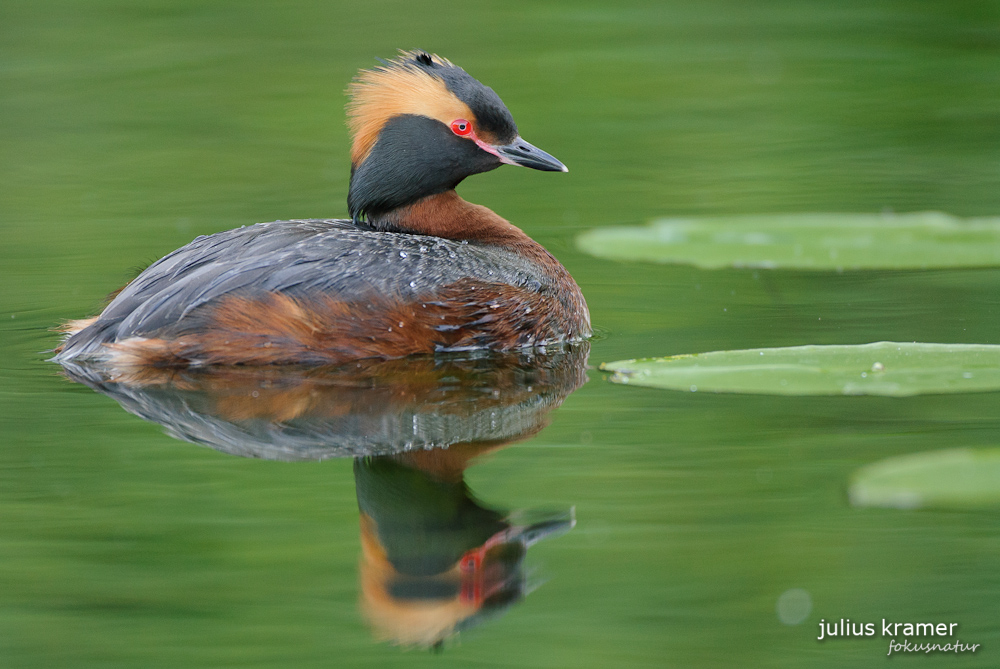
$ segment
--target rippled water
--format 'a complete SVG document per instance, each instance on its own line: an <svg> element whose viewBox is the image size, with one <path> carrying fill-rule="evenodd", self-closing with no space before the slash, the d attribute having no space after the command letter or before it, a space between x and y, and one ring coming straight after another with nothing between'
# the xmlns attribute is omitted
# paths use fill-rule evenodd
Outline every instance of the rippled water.
<svg viewBox="0 0 1000 669"><path fill-rule="evenodd" d="M576 252L571 238L582 229L670 215L812 211L942 210L965 216L999 213L1000 11L996 4L822 3L550 3L431 8L410 4L14 2L0 7L0 375L0 665L5 667L214 666L871 666L886 661L887 637L817 639L819 621L959 623L957 638L983 646L975 653L914 658L927 666L996 666L1000 538L995 510L916 511L852 508L845 492L853 471L893 455L998 443L998 395L801 398L677 393L613 386L592 366L604 360L732 348L887 340L997 343L1000 271L864 272L717 271L600 261ZM42 352L55 344L54 323L90 313L132 270L204 233L279 218L344 215L348 170L341 90L356 70L402 46L438 50L496 89L511 109L524 136L570 165L566 176L505 168L463 184L462 195L506 215L560 256L585 291L599 335L589 350L590 371L562 363L563 377L537 379L543 363L460 361L445 379L418 369L368 377L309 372L282 378L191 378L93 388L67 380ZM447 456L356 460L323 450L328 435L359 448L380 433L393 453L422 438L442 443L445 428L478 448L449 447ZM407 616L424 600L455 602L416 622ZM343 399L374 386L383 413L358 411L374 402ZM397 647L444 637L440 654ZM471 467L464 458L491 449Z"/></svg>

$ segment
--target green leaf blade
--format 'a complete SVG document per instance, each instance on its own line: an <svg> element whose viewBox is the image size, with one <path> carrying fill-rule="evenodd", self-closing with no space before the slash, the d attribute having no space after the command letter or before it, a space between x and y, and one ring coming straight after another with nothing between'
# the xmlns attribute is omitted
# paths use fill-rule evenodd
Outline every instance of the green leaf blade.
<svg viewBox="0 0 1000 669"><path fill-rule="evenodd" d="M849 488L849 498L853 506L908 509L929 508L973 508L994 507L1000 505L1000 448L986 449L953 449L893 457L859 469L853 476Z"/></svg>
<svg viewBox="0 0 1000 669"><path fill-rule="evenodd" d="M807 214L727 217L692 219L658 219L647 226L598 228L581 234L577 239L577 246L586 253L606 259L694 265L702 269L741 268L788 269L824 271L929 269L1000 266L1000 218L960 219L943 213L925 212L904 214Z"/></svg>
<svg viewBox="0 0 1000 669"><path fill-rule="evenodd" d="M1000 345L877 342L861 345L804 346L709 352L700 354L602 363L601 370L613 372L611 382L682 391L787 395L875 395L903 397L909 395L1000 391Z"/></svg>

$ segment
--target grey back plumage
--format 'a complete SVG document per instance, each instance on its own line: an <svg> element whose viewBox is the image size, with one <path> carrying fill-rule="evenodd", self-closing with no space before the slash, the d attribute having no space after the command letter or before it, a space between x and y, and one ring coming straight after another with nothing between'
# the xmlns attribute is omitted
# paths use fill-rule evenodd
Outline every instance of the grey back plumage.
<svg viewBox="0 0 1000 669"><path fill-rule="evenodd" d="M342 302L367 301L375 297L395 298L403 301L432 300L436 289L464 278L504 284L542 293L554 288L554 278L524 256L498 247L421 235L380 233L348 220L310 219L263 223L198 238L151 265L119 293L94 324L68 338L56 360L65 360L97 354L101 345L134 336L179 335L199 326L198 311L225 296L252 297L269 293L283 293L295 297L329 296Z"/></svg>

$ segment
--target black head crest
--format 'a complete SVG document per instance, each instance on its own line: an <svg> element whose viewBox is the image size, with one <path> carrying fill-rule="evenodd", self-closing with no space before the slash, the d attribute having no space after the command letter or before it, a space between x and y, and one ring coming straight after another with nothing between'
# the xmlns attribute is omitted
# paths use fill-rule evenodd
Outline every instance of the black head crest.
<svg viewBox="0 0 1000 669"><path fill-rule="evenodd" d="M349 195L349 207L354 218L390 210L426 195L452 188L467 176L498 167L501 163L496 153L480 149L472 139L456 136L450 128L456 120L471 122L477 140L489 145L506 145L518 137L517 127L505 105L495 92L446 59L422 50L400 51L397 57L372 69L361 71L349 87L348 124L352 132L352 182Z"/></svg>

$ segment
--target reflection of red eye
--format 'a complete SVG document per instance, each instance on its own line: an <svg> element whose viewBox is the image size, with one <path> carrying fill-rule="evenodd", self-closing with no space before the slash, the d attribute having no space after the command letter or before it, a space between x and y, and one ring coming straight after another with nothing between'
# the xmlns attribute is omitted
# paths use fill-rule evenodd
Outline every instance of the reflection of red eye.
<svg viewBox="0 0 1000 669"><path fill-rule="evenodd" d="M452 122L451 127L452 131L457 135L462 136L468 136L472 131L472 126L470 122L464 119L458 119Z"/></svg>

